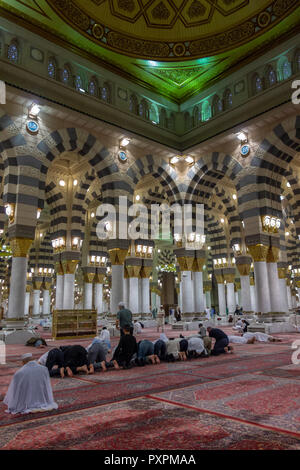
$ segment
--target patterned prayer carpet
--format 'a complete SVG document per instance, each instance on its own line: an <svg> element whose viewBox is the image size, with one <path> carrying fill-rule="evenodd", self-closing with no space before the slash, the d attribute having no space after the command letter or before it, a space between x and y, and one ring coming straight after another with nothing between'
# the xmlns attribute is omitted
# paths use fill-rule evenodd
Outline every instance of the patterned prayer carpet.
<svg viewBox="0 0 300 470"><path fill-rule="evenodd" d="M300 449L300 366L291 365L291 343L300 337L295 335L277 335L284 340L280 343L245 345L235 345L235 354L188 361L138 367L127 370L100 372L90 375L81 374L71 378L51 378L55 400L59 406L58 410L26 415L10 415L5 412L6 406L0 402L0 449L104 449L108 450L165 449L186 450L209 449L271 450ZM39 350L23 346L7 346L7 363L0 366L0 399L2 401L14 372L18 369L20 354L31 351L37 359L48 349L63 344L79 344L74 341L50 341L47 337L48 348ZM154 329L148 329L136 338L156 339L158 335ZM168 326L165 333L169 336L179 336L178 332L171 332ZM80 344L87 346L92 340L81 340ZM118 339L113 337L112 346L116 344ZM230 328L224 328L226 332L231 332Z"/></svg>

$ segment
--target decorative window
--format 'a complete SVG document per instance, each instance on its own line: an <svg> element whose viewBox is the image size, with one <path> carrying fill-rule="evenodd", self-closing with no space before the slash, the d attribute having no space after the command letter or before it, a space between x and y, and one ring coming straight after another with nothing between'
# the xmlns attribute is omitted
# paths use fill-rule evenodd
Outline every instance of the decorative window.
<svg viewBox="0 0 300 470"><path fill-rule="evenodd" d="M101 91L101 99L104 101L109 102L111 101L111 97L110 86L109 84L105 83L102 88Z"/></svg>
<svg viewBox="0 0 300 470"><path fill-rule="evenodd" d="M211 107L207 100L202 105L202 121L209 121L207 120L211 119Z"/></svg>
<svg viewBox="0 0 300 470"><path fill-rule="evenodd" d="M19 54L19 50L16 41L13 41L8 47L7 54L7 58L11 61L16 63L18 62Z"/></svg>
<svg viewBox="0 0 300 470"><path fill-rule="evenodd" d="M139 112L139 116L144 117L142 118L148 119L149 115L148 104L146 100L144 98L139 105L139 109L138 107Z"/></svg>
<svg viewBox="0 0 300 470"><path fill-rule="evenodd" d="M48 76L53 79L56 79L57 67L56 62L54 58L50 58L48 61L48 66L47 68Z"/></svg>
<svg viewBox="0 0 300 470"><path fill-rule="evenodd" d="M138 108L138 103L137 99L135 95L131 95L130 97L129 104L129 109L131 113L137 114Z"/></svg>
<svg viewBox="0 0 300 470"><path fill-rule="evenodd" d="M199 121L199 110L198 106L195 106L193 112L193 124L195 128L198 125ZM201 120L201 114L200 116L200 122Z"/></svg>
<svg viewBox="0 0 300 470"><path fill-rule="evenodd" d="M292 74L292 70L291 65L287 57L283 57L279 60L278 65L278 76L280 81L282 81L286 80L290 78Z"/></svg>
<svg viewBox="0 0 300 470"><path fill-rule="evenodd" d="M62 73L62 82L67 85L70 85L71 83L71 75L70 68L68 66L64 66Z"/></svg>
<svg viewBox="0 0 300 470"><path fill-rule="evenodd" d="M254 93L256 94L262 91L263 90L263 86L261 77L257 74L254 77L253 83L254 87Z"/></svg>
<svg viewBox="0 0 300 470"><path fill-rule="evenodd" d="M270 66L268 69L267 75L268 85L270 86L274 86L272 85L276 84L277 80L276 74L273 68Z"/></svg>
<svg viewBox="0 0 300 470"><path fill-rule="evenodd" d="M96 78L92 77L90 81L88 87L88 93L93 96L97 96L98 92L98 84Z"/></svg>
<svg viewBox="0 0 300 470"><path fill-rule="evenodd" d="M158 124L159 122L159 118L158 111L156 105L152 104L151 105L149 109L149 120L154 124Z"/></svg>
<svg viewBox="0 0 300 470"><path fill-rule="evenodd" d="M213 103L213 114L216 115L222 112L223 110L223 105L222 101L218 95L217 94L214 98Z"/></svg>
<svg viewBox="0 0 300 470"><path fill-rule="evenodd" d="M224 107L226 110L231 108L233 105L233 95L230 89L227 89L224 93Z"/></svg>
<svg viewBox="0 0 300 470"><path fill-rule="evenodd" d="M75 82L75 87L77 91L79 91L83 90L83 84L82 79L80 75L76 75Z"/></svg>

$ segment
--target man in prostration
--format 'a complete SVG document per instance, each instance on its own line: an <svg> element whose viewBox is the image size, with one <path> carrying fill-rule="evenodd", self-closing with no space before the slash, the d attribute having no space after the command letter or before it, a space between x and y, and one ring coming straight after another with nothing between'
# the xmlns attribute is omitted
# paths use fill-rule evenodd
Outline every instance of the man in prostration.
<svg viewBox="0 0 300 470"><path fill-rule="evenodd" d="M14 414L21 413L26 414L26 413L47 411L57 409L58 405L54 401L49 374L47 368L39 364L34 360L31 353L26 353L21 358L23 366L15 373L10 384L7 392L3 401L8 407L7 412Z"/></svg>
<svg viewBox="0 0 300 470"><path fill-rule="evenodd" d="M131 333L131 328L128 324L123 327L124 334L121 337L118 345L114 352L112 359L113 364L115 369L119 369L121 365L124 368L129 368L131 367L130 363L132 359L134 354L137 353L137 344L136 339Z"/></svg>
<svg viewBox="0 0 300 470"><path fill-rule="evenodd" d="M215 339L215 342L213 350L211 351L211 355L215 355L215 356L226 353L231 352L233 352L233 347L229 345L229 341L228 337L222 330L208 326L207 329L209 336L210 337Z"/></svg>
<svg viewBox="0 0 300 470"><path fill-rule="evenodd" d="M125 303L122 301L118 303L119 310L117 314L116 327L119 328L120 326L120 336L124 336L124 332L123 330L126 325L129 325L130 329L130 334L132 335L133 334L133 330L132 313L130 310L125 308Z"/></svg>

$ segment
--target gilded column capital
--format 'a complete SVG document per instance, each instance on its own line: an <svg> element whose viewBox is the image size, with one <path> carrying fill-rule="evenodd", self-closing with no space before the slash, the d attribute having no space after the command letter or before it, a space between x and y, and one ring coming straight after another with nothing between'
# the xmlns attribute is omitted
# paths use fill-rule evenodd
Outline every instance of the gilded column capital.
<svg viewBox="0 0 300 470"><path fill-rule="evenodd" d="M281 268L283 267L279 268L278 269L278 278L281 279L286 279L287 275L287 268Z"/></svg>
<svg viewBox="0 0 300 470"><path fill-rule="evenodd" d="M215 276L218 284L222 284L224 283L224 279L222 274L216 274Z"/></svg>
<svg viewBox="0 0 300 470"><path fill-rule="evenodd" d="M94 273L84 273L84 276L83 276L85 283L93 283L93 282L95 275Z"/></svg>
<svg viewBox="0 0 300 470"><path fill-rule="evenodd" d="M267 257L266 259L267 263L277 263L279 259L279 254L280 250L278 247L270 246L268 252Z"/></svg>
<svg viewBox="0 0 300 470"><path fill-rule="evenodd" d="M33 289L36 290L40 290L42 285L42 281L33 281Z"/></svg>
<svg viewBox="0 0 300 470"><path fill-rule="evenodd" d="M63 270L64 274L74 274L76 270L78 264L78 260L63 260L62 263Z"/></svg>
<svg viewBox="0 0 300 470"><path fill-rule="evenodd" d="M270 247L265 245L259 244L255 245L251 245L247 246L248 249L252 257L254 262L259 262L266 261L269 248Z"/></svg>
<svg viewBox="0 0 300 470"><path fill-rule="evenodd" d="M42 286L44 290L50 290L51 286L51 282L44 282Z"/></svg>
<svg viewBox="0 0 300 470"><path fill-rule="evenodd" d="M109 250L108 251L112 266L113 265L123 265L125 261L125 259L128 253L128 249L114 248Z"/></svg>
<svg viewBox="0 0 300 470"><path fill-rule="evenodd" d="M234 283L235 279L235 274L224 274L224 279L226 282L227 283Z"/></svg>
<svg viewBox="0 0 300 470"><path fill-rule="evenodd" d="M295 283L296 287L299 288L300 288L300 280L296 280Z"/></svg>
<svg viewBox="0 0 300 470"><path fill-rule="evenodd" d="M62 262L56 262L55 265L55 270L57 275L63 275L64 273L63 267L61 263Z"/></svg>
<svg viewBox="0 0 300 470"><path fill-rule="evenodd" d="M250 286L255 286L255 281L254 277L250 277Z"/></svg>
<svg viewBox="0 0 300 470"><path fill-rule="evenodd" d="M151 274L153 269L152 266L142 266L142 268L140 272L140 277L143 278L149 278Z"/></svg>
<svg viewBox="0 0 300 470"><path fill-rule="evenodd" d="M237 264L236 266L241 277L242 276L249 276L251 267L251 264Z"/></svg>
<svg viewBox="0 0 300 470"><path fill-rule="evenodd" d="M141 270L142 266L126 266L129 278L138 278Z"/></svg>
<svg viewBox="0 0 300 470"><path fill-rule="evenodd" d="M193 257L189 257L186 256L182 257L178 257L177 260L180 267L181 272L188 271L192 271L193 263L194 263L194 259Z"/></svg>
<svg viewBox="0 0 300 470"><path fill-rule="evenodd" d="M192 269L193 272L203 272L203 267L205 263L206 259L204 258L194 258Z"/></svg>
<svg viewBox="0 0 300 470"><path fill-rule="evenodd" d="M26 258L33 241L32 239L26 238L17 237L9 239L9 243L12 251L12 256L15 257L21 257Z"/></svg>
<svg viewBox="0 0 300 470"><path fill-rule="evenodd" d="M101 274L97 273L99 274L95 274L94 279L95 280L93 280L95 284L102 284L104 283L105 275L106 274Z"/></svg>

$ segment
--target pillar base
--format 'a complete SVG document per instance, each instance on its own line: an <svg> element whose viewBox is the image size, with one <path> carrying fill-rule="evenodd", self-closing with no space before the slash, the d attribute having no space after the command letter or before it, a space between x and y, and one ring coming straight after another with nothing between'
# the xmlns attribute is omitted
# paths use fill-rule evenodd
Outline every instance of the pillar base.
<svg viewBox="0 0 300 470"><path fill-rule="evenodd" d="M5 328L20 330L23 330L25 326L26 320L24 319L12 318L2 319L2 326Z"/></svg>

